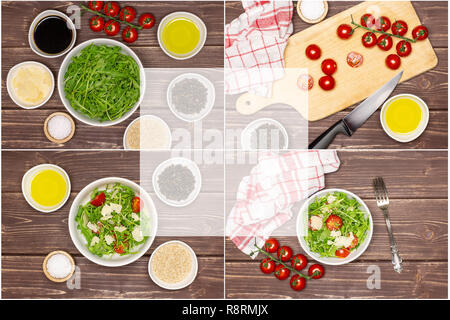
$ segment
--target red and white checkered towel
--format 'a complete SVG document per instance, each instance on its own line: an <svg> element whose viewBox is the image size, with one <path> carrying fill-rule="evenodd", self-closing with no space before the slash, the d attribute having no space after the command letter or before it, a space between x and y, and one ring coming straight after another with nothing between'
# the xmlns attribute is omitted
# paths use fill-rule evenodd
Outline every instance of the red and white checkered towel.
<svg viewBox="0 0 450 320"><path fill-rule="evenodd" d="M249 91L261 96L271 97L272 82L284 77L284 51L289 37L293 31L293 26L291 21L293 13L293 5L291 0L249 1L242 1L245 12L225 27L225 92L230 95Z"/></svg>
<svg viewBox="0 0 450 320"><path fill-rule="evenodd" d="M255 237L257 246L262 247L265 241L272 233L276 229L292 218L291 206L296 202L305 199L310 195L324 188L325 184L324 174L338 170L340 163L336 150L303 150L301 151L293 151L279 155L271 152L262 153L258 159L258 163L251 171L250 175L243 178L239 186L237 194L237 200L227 220L226 233L240 250L247 254L254 252Z"/></svg>

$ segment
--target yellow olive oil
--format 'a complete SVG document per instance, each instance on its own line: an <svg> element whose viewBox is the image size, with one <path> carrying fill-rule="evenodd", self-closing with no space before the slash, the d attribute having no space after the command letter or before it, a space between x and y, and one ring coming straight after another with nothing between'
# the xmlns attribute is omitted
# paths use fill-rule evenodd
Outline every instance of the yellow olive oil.
<svg viewBox="0 0 450 320"><path fill-rule="evenodd" d="M385 113L385 117L386 123L389 128L392 132L400 134L404 134L412 132L417 129L421 121L422 117L422 109L420 105L414 100L410 98L406 97L402 97L394 100L387 106Z"/></svg>
<svg viewBox="0 0 450 320"><path fill-rule="evenodd" d="M187 54L194 50L199 42L200 38L200 31L195 23L189 19L185 18L176 18L167 23L162 32L162 40L167 50L175 54Z"/></svg>
<svg viewBox="0 0 450 320"><path fill-rule="evenodd" d="M66 194L67 188L67 184L63 176L59 172L50 169L46 169L41 171L35 175L31 183L31 196L34 201L38 204L45 207L50 207L55 206L59 204L63 201Z"/></svg>

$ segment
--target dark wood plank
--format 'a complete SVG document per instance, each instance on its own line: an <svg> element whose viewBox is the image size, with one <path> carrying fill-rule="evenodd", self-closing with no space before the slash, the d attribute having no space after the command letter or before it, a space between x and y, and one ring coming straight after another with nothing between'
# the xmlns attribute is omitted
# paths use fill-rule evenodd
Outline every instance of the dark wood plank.
<svg viewBox="0 0 450 320"><path fill-rule="evenodd" d="M102 299L111 298L134 299L138 298L147 299L179 298L202 299L219 299L224 297L224 266L222 257L198 257L198 276L190 286L184 289L172 291L160 288L152 282L148 274L148 257L143 257L137 261L127 266L114 268L103 267L95 264L82 257L75 257L75 263L80 269L81 282L80 289L69 289L65 283L56 284L49 281L45 276L42 270L42 263L45 256L2 256L2 297L7 299L22 298L66 298L79 298ZM195 248L193 243L185 241L191 245Z"/></svg>

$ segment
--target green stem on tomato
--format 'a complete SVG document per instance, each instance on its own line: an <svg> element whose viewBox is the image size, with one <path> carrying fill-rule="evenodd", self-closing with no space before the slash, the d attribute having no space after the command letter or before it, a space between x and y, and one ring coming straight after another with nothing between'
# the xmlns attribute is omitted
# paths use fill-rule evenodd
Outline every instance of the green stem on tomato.
<svg viewBox="0 0 450 320"><path fill-rule="evenodd" d="M106 15L102 13L91 9L82 4L81 3L81 7L85 10L94 14L100 16L104 18L113 20L122 24L124 24L133 28L140 30L144 27L136 25L135 25L131 23Z"/></svg>

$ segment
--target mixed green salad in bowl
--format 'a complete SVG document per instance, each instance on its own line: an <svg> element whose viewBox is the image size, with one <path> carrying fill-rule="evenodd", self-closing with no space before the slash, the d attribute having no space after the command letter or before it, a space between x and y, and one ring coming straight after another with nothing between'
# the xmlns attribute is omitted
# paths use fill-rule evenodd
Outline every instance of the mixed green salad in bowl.
<svg viewBox="0 0 450 320"><path fill-rule="evenodd" d="M302 247L312 258L325 264L335 265L339 265L347 263L357 258L365 251L369 244L372 236L373 228L372 218L369 210L366 204L356 195L348 191L341 189L325 189L313 195L305 202L300 210L297 220L297 236Z"/></svg>
<svg viewBox="0 0 450 320"><path fill-rule="evenodd" d="M148 194L140 187L130 180L119 178L105 178L96 181L85 187L75 198L69 213L69 229L72 240L77 248L85 257L94 262L106 266L120 266L128 264L140 258L150 247L156 234L157 222L157 215L153 202Z"/></svg>

